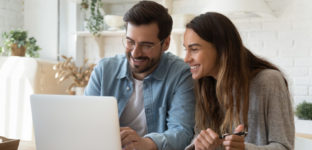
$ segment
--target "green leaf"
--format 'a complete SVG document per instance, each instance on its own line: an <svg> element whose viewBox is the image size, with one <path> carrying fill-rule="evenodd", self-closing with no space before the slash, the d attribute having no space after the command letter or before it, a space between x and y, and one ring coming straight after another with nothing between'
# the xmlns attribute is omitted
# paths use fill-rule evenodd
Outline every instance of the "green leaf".
<svg viewBox="0 0 312 150"><path fill-rule="evenodd" d="M86 19L87 23L87 30L94 35L96 35L100 32L104 30L104 19L103 15L100 10L101 9L103 8L103 4L101 0L91 0L90 9L91 16L90 17Z"/></svg>

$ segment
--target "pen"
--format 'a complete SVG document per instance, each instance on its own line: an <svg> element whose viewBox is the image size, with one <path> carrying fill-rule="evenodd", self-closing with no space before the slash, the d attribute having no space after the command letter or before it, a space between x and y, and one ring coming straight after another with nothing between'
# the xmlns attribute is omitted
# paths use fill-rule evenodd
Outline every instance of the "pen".
<svg viewBox="0 0 312 150"><path fill-rule="evenodd" d="M222 135L222 137L220 134L219 138L221 139L223 139L227 136L232 135L244 136L247 136L248 132L238 132L233 134L229 134L227 133Z"/></svg>

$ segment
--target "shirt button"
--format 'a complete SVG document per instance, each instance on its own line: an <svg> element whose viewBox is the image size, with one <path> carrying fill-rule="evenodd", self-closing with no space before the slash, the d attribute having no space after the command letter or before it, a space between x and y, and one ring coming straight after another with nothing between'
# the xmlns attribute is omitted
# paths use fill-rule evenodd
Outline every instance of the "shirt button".
<svg viewBox="0 0 312 150"><path fill-rule="evenodd" d="M126 90L130 90L129 85L128 87L127 85Z"/></svg>

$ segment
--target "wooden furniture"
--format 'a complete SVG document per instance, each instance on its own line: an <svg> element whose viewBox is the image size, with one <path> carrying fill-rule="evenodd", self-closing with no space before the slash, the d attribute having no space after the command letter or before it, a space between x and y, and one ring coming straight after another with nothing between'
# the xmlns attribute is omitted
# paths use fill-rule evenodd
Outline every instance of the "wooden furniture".
<svg viewBox="0 0 312 150"><path fill-rule="evenodd" d="M296 133L296 137L300 137L305 138L312 140L312 134L298 133ZM312 142L312 141L311 140L311 142Z"/></svg>
<svg viewBox="0 0 312 150"><path fill-rule="evenodd" d="M1 138L2 142L0 142L0 150L17 150L19 145L20 140L16 139L9 139L5 137L0 136L0 140Z"/></svg>

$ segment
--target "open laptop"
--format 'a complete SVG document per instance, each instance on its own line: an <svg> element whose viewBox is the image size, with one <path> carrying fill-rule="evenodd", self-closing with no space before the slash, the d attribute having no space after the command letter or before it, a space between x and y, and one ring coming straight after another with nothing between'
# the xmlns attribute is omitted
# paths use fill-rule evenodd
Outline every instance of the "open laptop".
<svg viewBox="0 0 312 150"><path fill-rule="evenodd" d="M84 150L88 149L93 150L121 150L120 131L119 126L117 102L114 97L81 96L58 95L32 95L30 97L36 144L36 150Z"/></svg>

